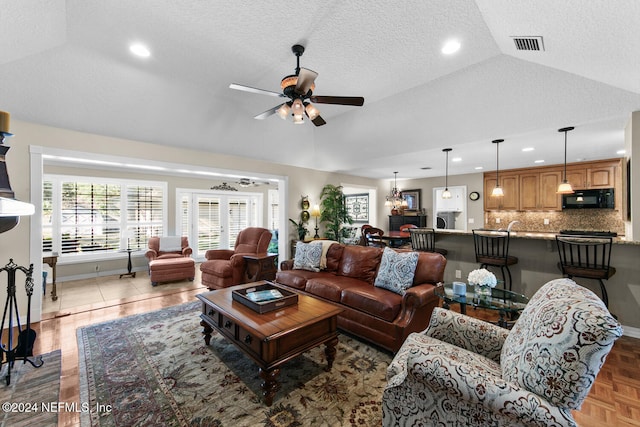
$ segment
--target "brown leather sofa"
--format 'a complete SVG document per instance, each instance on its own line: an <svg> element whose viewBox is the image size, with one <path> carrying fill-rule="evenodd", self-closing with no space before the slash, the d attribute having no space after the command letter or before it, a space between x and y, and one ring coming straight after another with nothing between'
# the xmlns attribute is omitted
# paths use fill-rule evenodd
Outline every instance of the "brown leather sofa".
<svg viewBox="0 0 640 427"><path fill-rule="evenodd" d="M293 260L283 261L276 277L276 282L299 292L338 304L344 309L338 318L338 327L344 330L394 352L398 350L409 333L423 331L428 325L432 310L440 302L434 291L437 283L442 281L447 260L441 254L420 252L412 286L402 295L374 286L377 271L382 258L383 248L336 244L330 246L326 254L327 268L318 272L297 269L293 269Z"/></svg>

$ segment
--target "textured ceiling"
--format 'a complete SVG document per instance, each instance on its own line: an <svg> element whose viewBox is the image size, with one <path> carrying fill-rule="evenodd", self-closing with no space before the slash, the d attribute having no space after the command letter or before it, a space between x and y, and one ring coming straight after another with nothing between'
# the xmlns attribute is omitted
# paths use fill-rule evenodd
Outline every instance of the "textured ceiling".
<svg viewBox="0 0 640 427"><path fill-rule="evenodd" d="M556 130L563 126L577 126L568 137L568 161L612 158L624 147L623 128L631 112L640 109L640 25L640 2L634 0L605 1L558 0L409 0L394 4L384 0L336 1L306 1L288 9L281 1L244 2L149 0L127 1L121 0L0 0L0 108L21 120L104 135L254 158L273 162L377 178L390 178L396 170L401 178L439 176L444 175L444 147L453 147L450 175L495 169L495 147L490 140L504 138L500 151L501 168L532 166L537 159L552 165L563 161L562 136ZM328 124L317 128L308 123L298 127L275 116L261 121L252 117L280 103L277 98L228 89L231 82L278 92L280 79L296 69L291 45L299 43L307 47L300 65L318 72L315 95L364 96L364 107L317 105ZM543 36L544 52L517 52L510 36ZM146 42L153 54L144 60L129 55L128 46L132 41ZM445 56L439 50L451 37L459 40L463 46L455 55ZM535 147L533 152L521 152L523 147Z"/></svg>

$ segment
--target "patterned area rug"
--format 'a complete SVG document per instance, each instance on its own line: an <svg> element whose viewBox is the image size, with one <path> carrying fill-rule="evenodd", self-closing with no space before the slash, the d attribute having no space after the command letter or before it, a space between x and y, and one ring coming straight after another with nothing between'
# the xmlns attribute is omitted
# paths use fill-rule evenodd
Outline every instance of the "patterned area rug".
<svg viewBox="0 0 640 427"><path fill-rule="evenodd" d="M354 425L368 426L381 424L381 399L387 367L393 356L348 336L340 335L335 362L330 372L325 372L326 363L323 345L285 364L278 378L281 385L270 408L263 403L257 365L219 334L213 333L210 346L205 346L199 321L200 303L194 302L78 329L80 368L81 401L90 402L90 406L110 405L112 410L81 414L81 425L86 426L138 426L142 425L183 426L331 426Z"/></svg>
<svg viewBox="0 0 640 427"><path fill-rule="evenodd" d="M57 426L58 412L43 410L42 404L54 403L59 401L61 367L61 350L56 351L42 355L43 365L39 368L34 368L31 364L20 361L16 361L11 371L11 384L7 387L6 382L7 365L3 363L0 375L0 402L2 406L0 413L0 426L14 427L45 426ZM7 403L12 404L6 407Z"/></svg>

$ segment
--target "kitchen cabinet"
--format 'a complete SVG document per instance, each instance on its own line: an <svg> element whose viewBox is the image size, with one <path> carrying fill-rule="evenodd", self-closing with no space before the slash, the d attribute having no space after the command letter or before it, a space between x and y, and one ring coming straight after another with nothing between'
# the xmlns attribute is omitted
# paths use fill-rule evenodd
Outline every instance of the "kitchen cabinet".
<svg viewBox="0 0 640 427"><path fill-rule="evenodd" d="M484 190L485 194L484 203L485 211L496 210L513 210L532 211L536 210L553 211L562 211L562 197L556 193L558 185L562 182L564 171L564 165L554 165L554 166L520 169L505 170L500 175L500 180L504 193L502 198L491 197L491 193L496 183L495 172L487 172L484 176ZM621 163L619 159L608 160L568 164L566 171L567 180L574 189L591 189L614 188L616 196L616 209L620 210L623 191L620 168Z"/></svg>
<svg viewBox="0 0 640 427"><path fill-rule="evenodd" d="M401 225L408 224L412 224L418 227L426 227L427 219L427 215L416 215L412 216L406 215L389 215L389 231L399 231Z"/></svg>
<svg viewBox="0 0 640 427"><path fill-rule="evenodd" d="M464 189L460 187L456 187L454 188L450 188L451 198L447 199L442 199L442 192L445 190L436 190L436 212L462 212L464 209L465 198Z"/></svg>
<svg viewBox="0 0 640 427"><path fill-rule="evenodd" d="M543 172L532 172L520 174L519 201L519 209L524 211L529 210L561 210L561 196L556 193L558 186L561 181L561 175L560 171L547 171Z"/></svg>
<svg viewBox="0 0 640 427"><path fill-rule="evenodd" d="M615 188L616 164L600 164L596 162L589 162L579 166L572 166L567 168L567 179L574 189L592 189Z"/></svg>
<svg viewBox="0 0 640 427"><path fill-rule="evenodd" d="M484 184L484 204L485 210L517 210L519 202L518 196L519 192L519 175L515 174L504 174L499 176L500 184L503 190L504 196L500 197L495 197L491 195L494 187L496 186L496 180L495 175L492 174L488 176L485 175Z"/></svg>

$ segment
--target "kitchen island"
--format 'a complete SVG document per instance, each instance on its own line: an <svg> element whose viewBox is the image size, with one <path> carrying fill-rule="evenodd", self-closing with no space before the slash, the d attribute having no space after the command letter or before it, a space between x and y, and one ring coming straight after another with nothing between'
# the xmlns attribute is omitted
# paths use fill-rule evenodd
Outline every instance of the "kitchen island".
<svg viewBox="0 0 640 427"><path fill-rule="evenodd" d="M606 284L609 297L609 308L618 318L625 328L625 335L640 338L640 274L640 241L628 241L623 237L614 237L612 250L611 265L616 268L616 273ZM558 266L559 258L555 240L556 233L512 231L509 254L518 257L519 263L510 267L513 278L513 291L530 297L542 286L551 280L562 276ZM437 230L437 246L448 250L444 281L465 280L470 271L478 268L475 258L472 231ZM596 280L577 278L577 282L600 295L599 285ZM460 277L456 277L456 271L460 271Z"/></svg>

